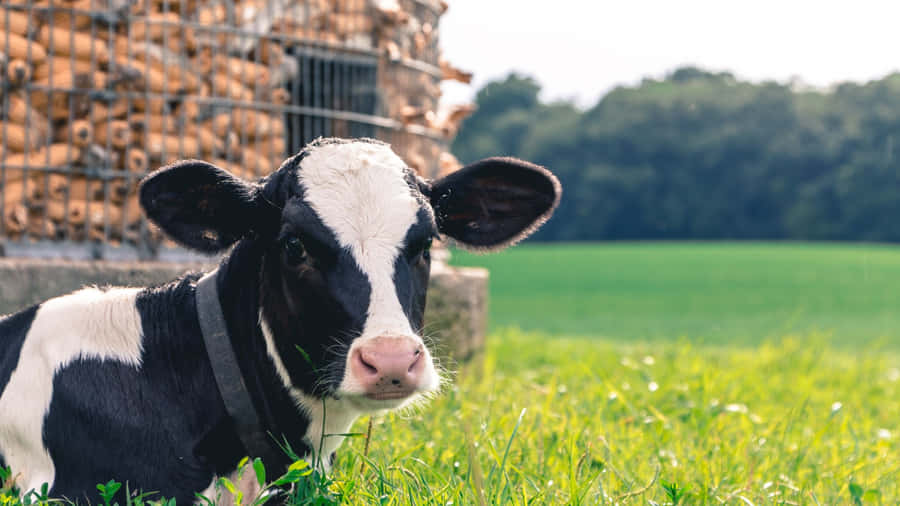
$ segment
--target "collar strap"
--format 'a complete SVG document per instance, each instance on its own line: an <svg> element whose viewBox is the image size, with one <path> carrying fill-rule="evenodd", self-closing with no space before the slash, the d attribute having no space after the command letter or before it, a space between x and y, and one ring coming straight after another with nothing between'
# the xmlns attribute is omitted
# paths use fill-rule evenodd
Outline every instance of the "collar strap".
<svg viewBox="0 0 900 506"><path fill-rule="evenodd" d="M280 453L274 450L271 438L264 430L245 383L229 336L219 297L216 276L218 269L204 275L197 283L195 299L198 318L206 350L216 383L227 413L233 421L240 440L251 457L260 457L267 465L274 465L281 460Z"/></svg>

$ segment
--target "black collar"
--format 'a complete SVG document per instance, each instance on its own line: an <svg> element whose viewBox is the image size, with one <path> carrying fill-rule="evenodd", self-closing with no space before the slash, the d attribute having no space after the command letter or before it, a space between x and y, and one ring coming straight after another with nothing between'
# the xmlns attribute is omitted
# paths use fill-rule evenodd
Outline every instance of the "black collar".
<svg viewBox="0 0 900 506"><path fill-rule="evenodd" d="M216 383L226 410L233 422L238 435L250 457L258 457L271 467L285 458L274 444L273 439L264 430L238 365L237 359L229 336L219 297L216 277L218 268L202 277L196 284L196 307L202 335Z"/></svg>

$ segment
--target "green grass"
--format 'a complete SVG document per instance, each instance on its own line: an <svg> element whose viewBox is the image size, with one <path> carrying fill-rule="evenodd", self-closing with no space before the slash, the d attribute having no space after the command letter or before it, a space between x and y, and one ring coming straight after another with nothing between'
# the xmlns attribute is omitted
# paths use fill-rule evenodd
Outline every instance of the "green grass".
<svg viewBox="0 0 900 506"><path fill-rule="evenodd" d="M876 341L897 343L900 335L900 247L863 245L735 243L626 243L601 245L523 245L495 255L478 255L457 251L453 253L452 264L489 267L491 274L491 319L494 330L511 325L563 335L597 336L626 340L668 340L687 336L695 342L750 344L789 333L825 332L831 342L853 345Z"/></svg>
<svg viewBox="0 0 900 506"><path fill-rule="evenodd" d="M745 498L754 504L852 504L851 482L867 494L865 504L896 504L900 497L900 356L885 351L836 352L810 336L746 348L698 347L683 341L638 346L586 338L558 338L509 331L493 335L483 365L463 370L457 384L423 411L407 416L391 415L376 421L369 456L375 467L359 473L363 440L352 440L337 463L336 484L351 504L477 504L481 493L487 504L613 504L627 498L632 504L670 503L663 481L687 490L684 504L739 504Z"/></svg>

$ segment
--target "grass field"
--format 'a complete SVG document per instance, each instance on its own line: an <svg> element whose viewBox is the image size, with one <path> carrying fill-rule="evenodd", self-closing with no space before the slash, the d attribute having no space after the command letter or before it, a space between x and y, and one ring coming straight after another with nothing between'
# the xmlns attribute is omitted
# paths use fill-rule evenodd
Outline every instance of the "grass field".
<svg viewBox="0 0 900 506"><path fill-rule="evenodd" d="M900 357L891 353L830 351L815 337L741 349L699 347L680 341L636 346L587 338L551 338L545 335L502 332L493 336L482 371L463 370L458 383L423 412L404 417L393 415L376 422L369 456L377 469L359 473L363 440L353 440L338 462L337 485L349 503L386 504L537 504L673 504L677 489L685 492L680 504L855 504L896 504L900 497Z"/></svg>
<svg viewBox="0 0 900 506"><path fill-rule="evenodd" d="M491 316L493 329L514 325L526 330L538 330L553 334L603 337L621 340L669 340L687 336L694 342L751 344L790 333L820 332L826 334L832 343L852 345L875 342L898 343L900 339L900 248L866 245L734 243L627 243L603 245L523 245L495 255L478 255L454 251L453 264L487 266L491 273Z"/></svg>
<svg viewBox="0 0 900 506"><path fill-rule="evenodd" d="M509 504L822 504L898 504L900 500L900 293L900 249L870 246L729 244L627 244L605 246L526 246L495 256L455 255L455 263L491 266L493 331L484 357L463 367L443 395L418 410L374 418L371 440L366 441L367 417L357 422L328 477L304 478L291 504L454 505Z"/></svg>

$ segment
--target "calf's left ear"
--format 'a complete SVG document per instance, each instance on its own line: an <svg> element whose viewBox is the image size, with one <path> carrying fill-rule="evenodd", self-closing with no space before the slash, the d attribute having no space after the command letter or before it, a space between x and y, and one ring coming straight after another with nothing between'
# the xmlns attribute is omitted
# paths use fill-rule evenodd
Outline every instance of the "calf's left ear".
<svg viewBox="0 0 900 506"><path fill-rule="evenodd" d="M439 231L457 241L461 246L477 250L497 250L516 243L529 235L548 219L558 205L561 195L561 185L554 175L542 167L518 159L497 157L478 161L432 183L430 190L430 201L434 210Z"/></svg>
<svg viewBox="0 0 900 506"><path fill-rule="evenodd" d="M209 163L197 160L185 160L174 163L155 172L142 181L140 189L140 203L148 217L173 239L186 247L206 253L215 253L223 250L253 230L259 219L258 186L240 179Z"/></svg>

